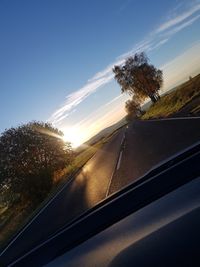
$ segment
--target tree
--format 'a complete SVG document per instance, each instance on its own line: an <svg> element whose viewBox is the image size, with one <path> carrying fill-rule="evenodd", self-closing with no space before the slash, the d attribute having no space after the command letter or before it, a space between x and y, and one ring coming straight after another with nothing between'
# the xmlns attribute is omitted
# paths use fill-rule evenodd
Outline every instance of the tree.
<svg viewBox="0 0 200 267"><path fill-rule="evenodd" d="M126 101L125 105L125 109L127 113L126 119L128 120L126 121L130 121L135 118L139 117L142 113L142 112L141 108L140 103L136 97L134 95L131 100Z"/></svg>
<svg viewBox="0 0 200 267"><path fill-rule="evenodd" d="M53 181L53 173L71 163L73 156L73 154L70 143L65 143L62 138L63 137L63 133L48 123L38 122L32 122L21 126L7 130L0 136L0 182L13 192L19 194L21 198L33 201L39 201L44 198L51 188Z"/></svg>
<svg viewBox="0 0 200 267"><path fill-rule="evenodd" d="M156 67L149 63L147 56L143 52L138 54L136 53L133 57L129 57L122 66L114 66L113 71L115 75L115 78L121 87L122 92L128 92L131 96L135 95L139 98L144 101L145 98L149 97L153 101L151 102L156 102L160 97L158 93L163 84L163 76L162 71L156 68Z"/></svg>

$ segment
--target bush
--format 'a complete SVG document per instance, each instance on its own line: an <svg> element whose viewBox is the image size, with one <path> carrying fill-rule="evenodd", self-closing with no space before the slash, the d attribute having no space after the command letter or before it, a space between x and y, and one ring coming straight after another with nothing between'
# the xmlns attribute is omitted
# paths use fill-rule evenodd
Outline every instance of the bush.
<svg viewBox="0 0 200 267"><path fill-rule="evenodd" d="M20 195L20 199L33 202L39 202L45 197L52 187L54 172L63 168L72 162L73 154L70 143L65 143L62 138L63 133L48 123L38 122L32 122L21 126L7 130L0 136L0 183L8 188L12 194Z"/></svg>

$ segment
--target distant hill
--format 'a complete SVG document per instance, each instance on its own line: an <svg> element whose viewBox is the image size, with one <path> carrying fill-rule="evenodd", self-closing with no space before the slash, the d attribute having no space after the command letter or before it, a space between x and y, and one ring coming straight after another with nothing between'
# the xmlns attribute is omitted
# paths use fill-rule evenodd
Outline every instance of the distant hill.
<svg viewBox="0 0 200 267"><path fill-rule="evenodd" d="M114 131L123 126L127 123L125 117L121 119L121 120L114 124L102 130L94 136L77 148L77 150L76 150L78 153L82 151L81 150L85 148L85 145L90 145L90 146L101 140L101 139L106 137L114 132Z"/></svg>

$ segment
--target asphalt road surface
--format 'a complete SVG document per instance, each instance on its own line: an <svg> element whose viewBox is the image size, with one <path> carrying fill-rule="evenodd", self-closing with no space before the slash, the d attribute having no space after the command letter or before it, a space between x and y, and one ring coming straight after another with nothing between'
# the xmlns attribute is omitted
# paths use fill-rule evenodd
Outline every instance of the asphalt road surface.
<svg viewBox="0 0 200 267"><path fill-rule="evenodd" d="M118 164L109 189L109 194L110 194L119 190L123 187L132 182L151 169L151 168L182 150L190 146L196 142L200 141L200 119L195 118L193 119L183 119L175 119L144 121L138 121L130 124L126 130L124 137L124 143L121 150Z"/></svg>
<svg viewBox="0 0 200 267"><path fill-rule="evenodd" d="M171 119L167 120L145 121L139 121L129 124L128 128L122 128L111 138L107 144L92 157L77 176L75 177L66 184L59 194L54 197L48 205L43 208L40 212L12 241L3 251L0 258L0 266L6 266L10 259L14 259L22 255L36 245L43 241L72 219L95 205L105 198L110 194L115 192L137 179L154 166L169 157L195 143L200 141L200 119Z"/></svg>

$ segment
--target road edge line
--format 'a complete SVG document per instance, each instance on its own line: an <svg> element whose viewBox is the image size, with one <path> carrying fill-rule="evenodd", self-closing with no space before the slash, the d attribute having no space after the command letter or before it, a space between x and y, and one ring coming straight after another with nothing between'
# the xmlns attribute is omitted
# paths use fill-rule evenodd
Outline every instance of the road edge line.
<svg viewBox="0 0 200 267"><path fill-rule="evenodd" d="M172 120L170 121L177 120L191 120L200 119L199 115L198 117L177 117L161 118L150 119L146 119L138 120L144 122L150 121L148 122L153 122L157 121L155 122L164 121L168 121Z"/></svg>
<svg viewBox="0 0 200 267"><path fill-rule="evenodd" d="M125 133L124 131L120 145L120 149L118 155L117 160L115 164L114 168L109 181L105 196L105 198L107 198L109 194L110 188L113 178L114 175L117 169L117 167L119 160L122 150L122 146L125 140Z"/></svg>

